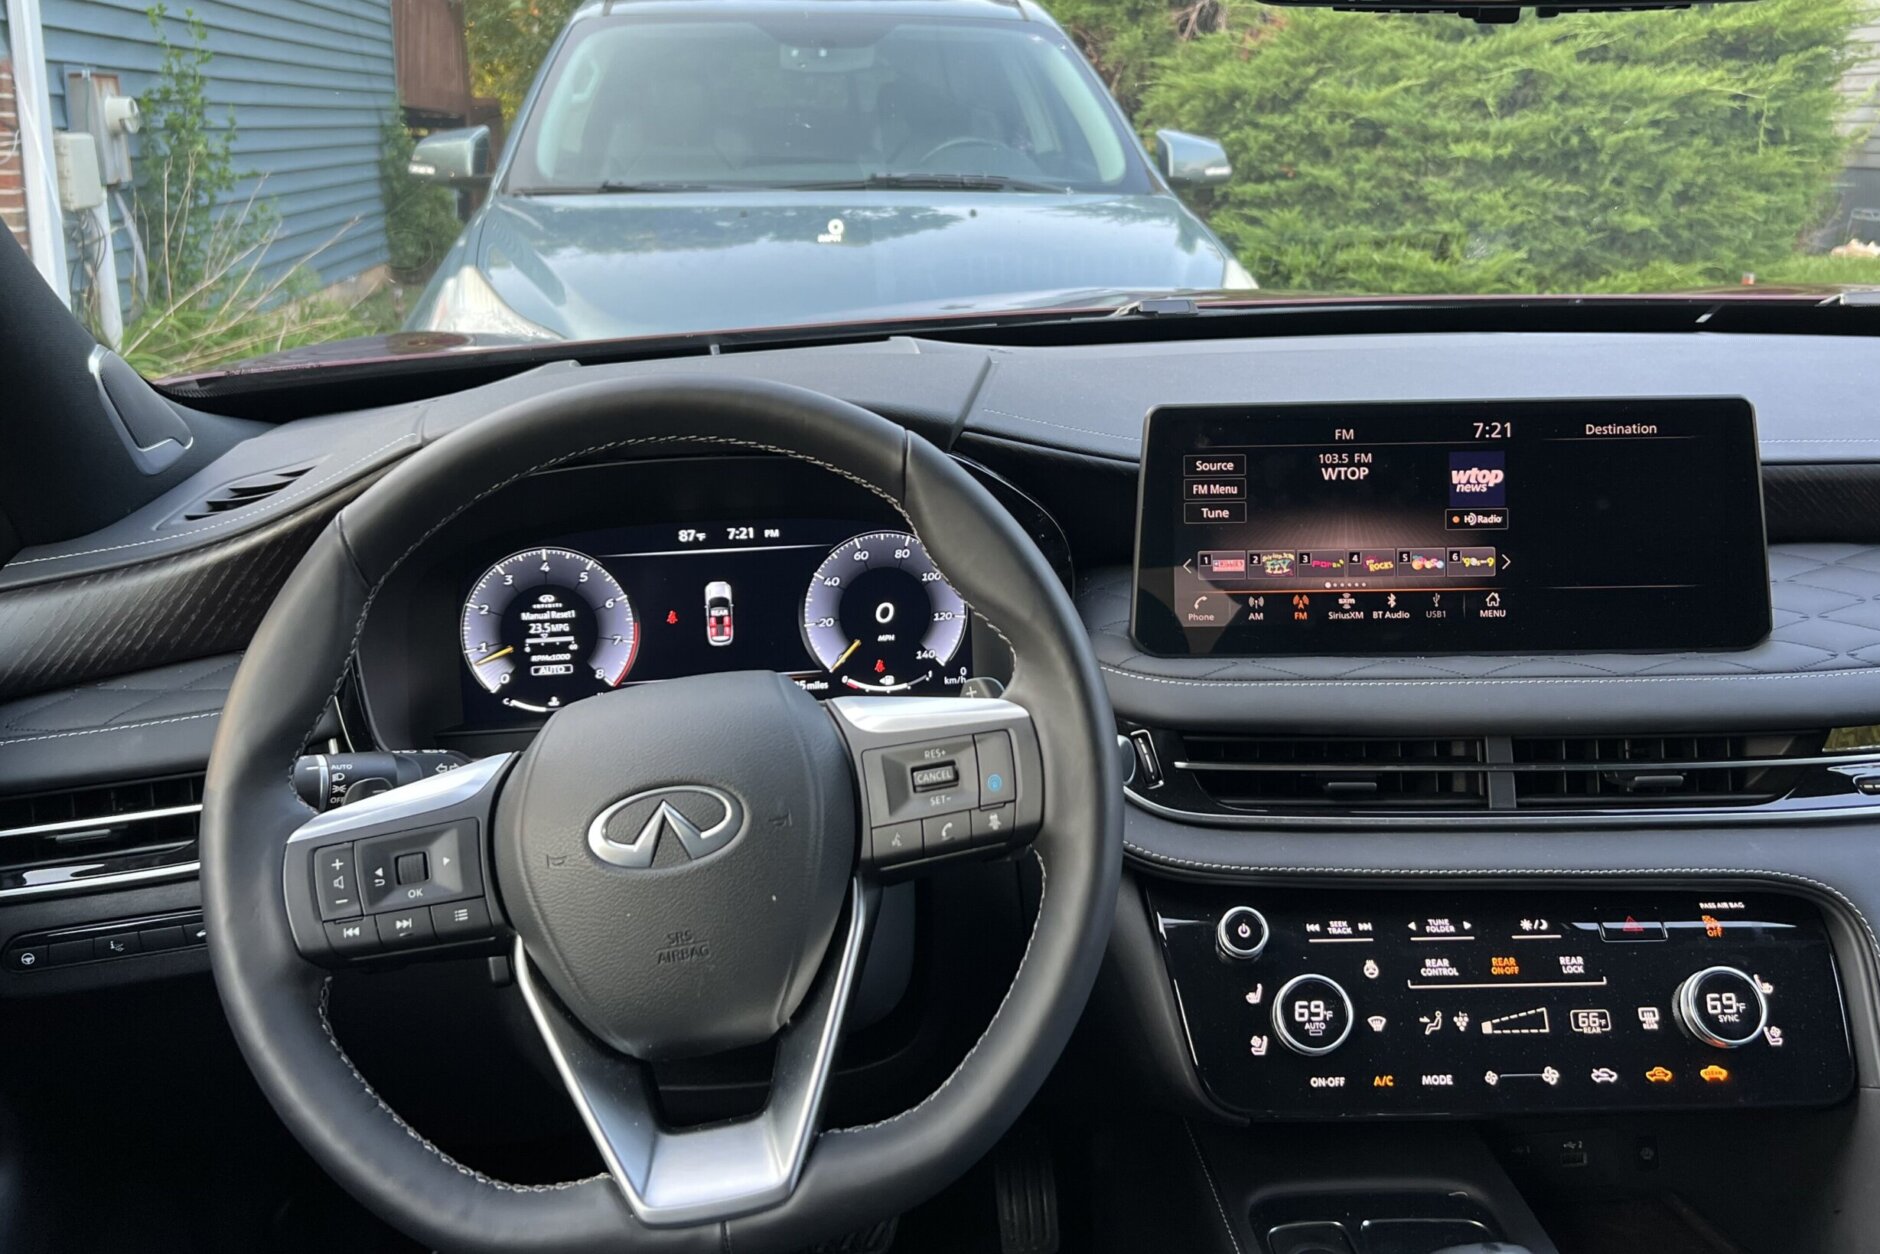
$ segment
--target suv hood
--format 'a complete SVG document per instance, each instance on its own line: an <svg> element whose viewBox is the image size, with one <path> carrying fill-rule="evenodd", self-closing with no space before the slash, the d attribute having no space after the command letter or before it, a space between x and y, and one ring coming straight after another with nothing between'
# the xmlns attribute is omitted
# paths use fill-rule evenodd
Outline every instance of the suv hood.
<svg viewBox="0 0 1880 1254"><path fill-rule="evenodd" d="M1126 290L1215 289L1231 283L1229 260L1211 234L1172 196L860 191L849 193L627 193L569 196L498 196L484 212L456 263L474 265L514 314L557 338L575 340L849 320L897 311L941 312L1014 307L1020 294L1099 289ZM410 320L412 329L484 330L439 318L436 295L449 276L442 272Z"/></svg>

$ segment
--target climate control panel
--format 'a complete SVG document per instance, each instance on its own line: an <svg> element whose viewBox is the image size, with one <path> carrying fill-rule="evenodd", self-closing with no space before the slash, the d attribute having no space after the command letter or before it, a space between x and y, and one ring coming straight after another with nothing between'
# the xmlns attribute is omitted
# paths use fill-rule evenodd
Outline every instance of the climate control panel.
<svg viewBox="0 0 1880 1254"><path fill-rule="evenodd" d="M1222 1105L1247 1114L1289 1118L1827 1105L1847 1095L1854 1081L1846 1024L1831 943L1818 909L1802 900L1777 894L1724 891L1531 891L1311 890L1158 883L1146 890L1201 1081Z"/></svg>

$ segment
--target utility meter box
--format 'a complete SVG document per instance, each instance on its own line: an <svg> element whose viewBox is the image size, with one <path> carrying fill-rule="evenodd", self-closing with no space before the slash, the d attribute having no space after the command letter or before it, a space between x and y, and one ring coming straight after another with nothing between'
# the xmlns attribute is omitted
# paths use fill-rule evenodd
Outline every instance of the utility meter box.
<svg viewBox="0 0 1880 1254"><path fill-rule="evenodd" d="M60 207L67 212L89 211L102 205L104 200L104 186L101 179L95 141L89 133L63 131L54 133L54 154Z"/></svg>
<svg viewBox="0 0 1880 1254"><path fill-rule="evenodd" d="M88 133L94 141L101 181L108 187L127 187L133 180L132 159L129 137L141 128L141 111L136 99L123 94L119 75L69 65L65 71L65 98L70 131Z"/></svg>

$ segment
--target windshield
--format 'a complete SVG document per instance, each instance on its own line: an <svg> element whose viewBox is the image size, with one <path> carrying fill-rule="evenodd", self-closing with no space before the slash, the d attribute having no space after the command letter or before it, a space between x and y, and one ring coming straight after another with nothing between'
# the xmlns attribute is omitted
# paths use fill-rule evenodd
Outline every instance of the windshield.
<svg viewBox="0 0 1880 1254"><path fill-rule="evenodd" d="M697 186L730 190L843 185L898 176L940 175L1020 180L1044 191L1148 191L1147 180L1130 154L1127 132L1068 47L1018 23L843 17L678 22L625 18L578 23L570 33L528 115L504 189L519 195Z"/></svg>
<svg viewBox="0 0 1880 1254"><path fill-rule="evenodd" d="M1455 16L1270 7L1250 0L1059 0L639 0L285 0L259 8L41 0L6 6L0 27L0 215L44 278L94 334L153 377L635 337L1118 306L1176 292L1227 302L1393 297L1814 291L1880 286L1880 18L1866 0L1757 0L1659 12L1563 14L1488 25Z"/></svg>

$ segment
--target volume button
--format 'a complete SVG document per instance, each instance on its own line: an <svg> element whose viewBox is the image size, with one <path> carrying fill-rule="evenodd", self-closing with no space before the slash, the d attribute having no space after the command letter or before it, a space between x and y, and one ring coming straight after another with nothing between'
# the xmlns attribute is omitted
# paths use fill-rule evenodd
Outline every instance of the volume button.
<svg viewBox="0 0 1880 1254"><path fill-rule="evenodd" d="M1250 961L1259 957L1267 944L1270 936L1268 925L1263 915L1252 907L1236 906L1225 912L1217 925L1217 942L1222 953L1230 958L1241 961Z"/></svg>

